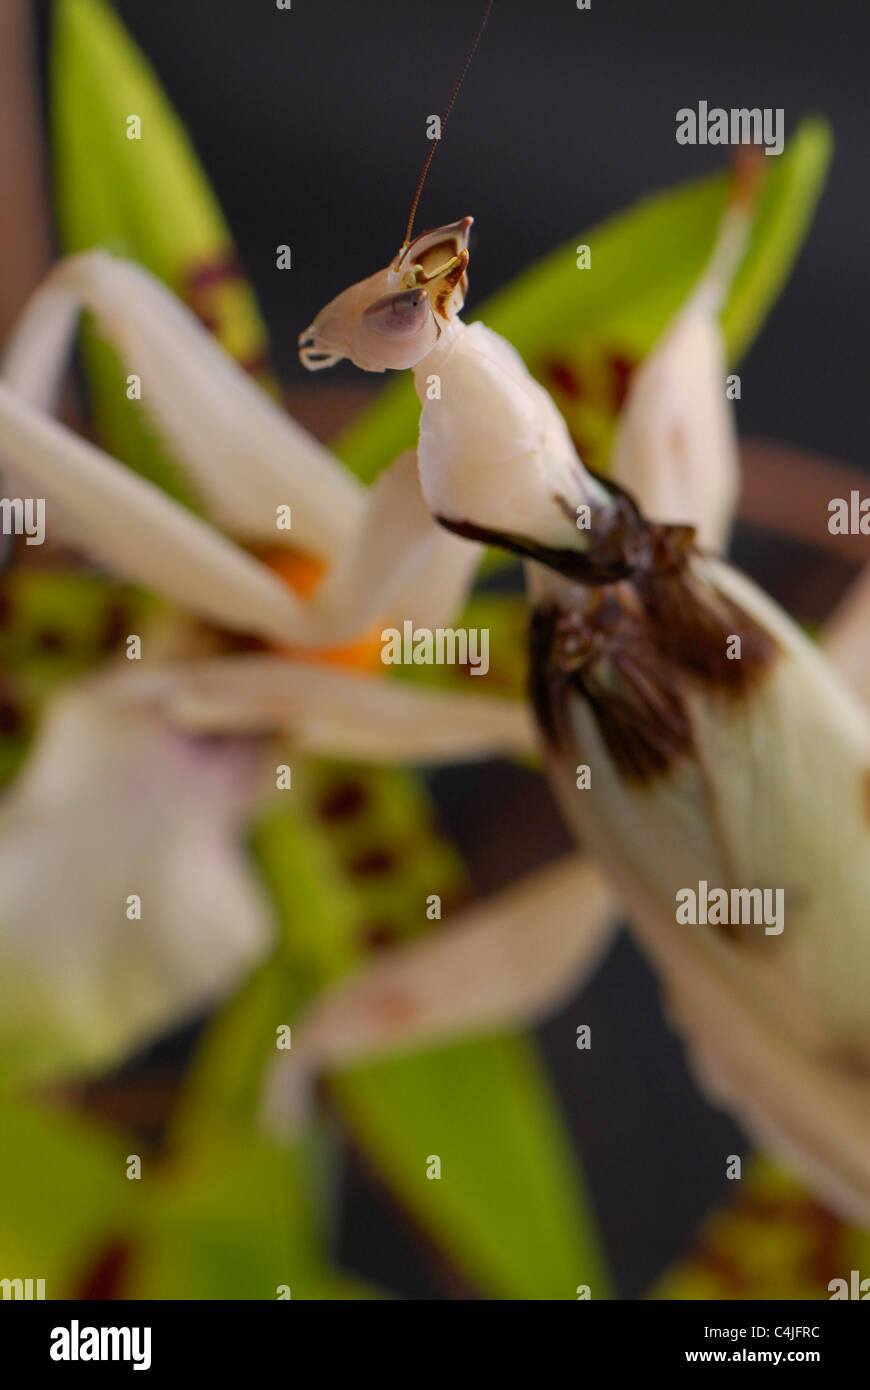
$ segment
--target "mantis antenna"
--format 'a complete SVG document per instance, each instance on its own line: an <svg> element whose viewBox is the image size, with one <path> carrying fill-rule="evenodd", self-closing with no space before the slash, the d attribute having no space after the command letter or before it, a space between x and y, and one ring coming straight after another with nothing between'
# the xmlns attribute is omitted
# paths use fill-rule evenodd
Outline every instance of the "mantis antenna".
<svg viewBox="0 0 870 1390"><path fill-rule="evenodd" d="M441 120L441 137L446 130L448 119L482 36L494 4L494 0L489 0L465 59L463 66L457 79ZM437 146L440 142L440 135L438 140L434 140L423 167L412 203L402 250L409 245L415 217L422 190Z"/></svg>

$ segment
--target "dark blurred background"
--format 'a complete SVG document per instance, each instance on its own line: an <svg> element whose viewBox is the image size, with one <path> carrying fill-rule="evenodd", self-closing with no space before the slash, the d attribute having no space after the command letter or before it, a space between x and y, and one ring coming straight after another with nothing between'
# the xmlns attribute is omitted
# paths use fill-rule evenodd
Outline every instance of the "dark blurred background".
<svg viewBox="0 0 870 1390"><path fill-rule="evenodd" d="M870 305L867 64L870 10L858 0L768 0L763 6L748 0L593 0L590 11L578 11L573 0L499 0L423 192L418 229L472 213L477 221L469 308L561 241L655 189L722 165L722 149L676 145L675 112L704 98L710 105L783 107L787 135L806 112L823 112L833 123L837 150L828 188L792 280L742 369L739 427L864 466ZM435 6L408 0L297 0L287 12L268 0L118 0L115 6L154 66L193 138L222 204L269 323L277 366L286 383L302 383L295 338L325 301L346 285L387 263L401 240L416 179L427 151L426 117L443 108L483 8L474 0L442 0ZM567 1118L584 1162L621 1294L638 1297L667 1260L685 1247L702 1214L728 1195L724 1155L746 1151L742 1137L699 1098L662 1016L655 981L625 938L585 994L540 1031ZM433 782L445 823L471 860L476 889L484 892L568 845L540 778L511 769L443 773ZM360 1167L350 1162L342 1250L347 1262L407 1297L443 1296L444 1286ZM744 531L737 553L782 596L801 580L807 554L768 546ZM593 1049L580 1055L573 1044L578 1022L592 1024ZM293 273L275 271L275 247L292 245ZM48 0L36 4L44 52ZM784 518L790 505L787 485L780 497Z"/></svg>

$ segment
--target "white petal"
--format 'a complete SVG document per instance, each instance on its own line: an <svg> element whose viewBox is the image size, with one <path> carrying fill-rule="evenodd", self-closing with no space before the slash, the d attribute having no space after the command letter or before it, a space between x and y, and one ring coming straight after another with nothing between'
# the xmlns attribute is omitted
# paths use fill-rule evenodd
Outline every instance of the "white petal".
<svg viewBox="0 0 870 1390"><path fill-rule="evenodd" d="M571 855L536 872L507 891L457 914L424 939L383 954L318 999L293 1032L292 1050L275 1065L268 1084L267 1119L277 1129L293 1128L303 1112L311 1080L320 1071L395 1052L413 1050L438 1040L476 1035L512 1024L533 1022L578 988L583 978L596 968L615 921L616 908L609 888L590 860Z"/></svg>
<svg viewBox="0 0 870 1390"><path fill-rule="evenodd" d="M143 709L119 706L100 682L67 691L50 707L29 763L0 806L0 1055L29 1070L69 1071L104 1067L191 1015L228 990L268 948L271 931L268 908L244 861L239 837L264 784L263 748L250 740L219 742L186 738ZM141 920L127 920L127 898L136 893L141 899Z"/></svg>
<svg viewBox="0 0 870 1390"><path fill-rule="evenodd" d="M726 359L718 314L724 295L742 258L748 234L750 202L740 196L726 209L710 262L696 289L633 377L619 423L611 463L612 477L632 494L646 517L658 522L695 524L701 545L723 551L735 515L739 488L739 459L735 426L726 391Z"/></svg>
<svg viewBox="0 0 870 1390"><path fill-rule="evenodd" d="M223 627L260 634L286 643L309 635L304 607L274 574L203 521L99 449L30 406L0 382L0 460L9 462L37 496L46 498L46 530L51 535L51 507L56 502L84 550L118 574L143 585L184 608Z"/></svg>
<svg viewBox="0 0 870 1390"><path fill-rule="evenodd" d="M349 640L378 619L391 626L409 619L417 626L438 627L454 616L466 596L483 547L455 537L434 521L422 494L415 450L406 450L380 475L369 492L367 509L355 538L309 602L311 624L317 624L317 645L332 646Z"/></svg>
<svg viewBox="0 0 870 1390"><path fill-rule="evenodd" d="M147 587L181 607L222 627L257 634L283 645L326 647L348 642L392 606L407 616L440 616L460 603L469 584L480 548L448 536L430 517L421 496L413 452L401 456L373 486L353 544L311 600L301 601L273 572L199 518L96 447L30 406L0 381L0 456L17 470L34 494L46 498L46 529L51 536L52 506L62 509L64 527L88 553L120 575Z"/></svg>
<svg viewBox="0 0 870 1390"><path fill-rule="evenodd" d="M97 250L60 261L32 299L6 349L2 374L8 385L45 411L53 411L80 309L89 310L130 371L141 377L142 402L130 402L130 410L143 409L154 419L181 464L190 470L214 520L240 539L292 543L325 560L340 554L355 530L364 505L364 489L325 448L274 404L161 282L140 267ZM276 530L276 507L291 506L292 530Z"/></svg>
<svg viewBox="0 0 870 1390"><path fill-rule="evenodd" d="M870 706L870 566L867 566L853 583L825 626L822 641L829 659L863 702Z"/></svg>
<svg viewBox="0 0 870 1390"><path fill-rule="evenodd" d="M726 366L718 322L701 312L693 310L680 316L669 332L634 375L618 427L611 472L614 479L632 494L645 516L656 521L697 525L700 543L719 551L725 544L736 507L739 476L739 460L735 428L725 393Z"/></svg>
<svg viewBox="0 0 870 1390"><path fill-rule="evenodd" d="M250 732L266 729L287 730L300 748L332 757L391 762L436 763L533 754L538 744L534 724L523 701L425 689L392 679L350 673L331 667L305 664L267 655L251 655L198 663L167 674L166 709L172 719L199 731Z"/></svg>

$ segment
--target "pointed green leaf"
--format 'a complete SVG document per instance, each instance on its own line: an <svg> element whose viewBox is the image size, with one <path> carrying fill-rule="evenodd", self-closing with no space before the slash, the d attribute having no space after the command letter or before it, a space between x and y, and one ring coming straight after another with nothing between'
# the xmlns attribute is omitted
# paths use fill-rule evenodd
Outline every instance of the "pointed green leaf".
<svg viewBox="0 0 870 1390"><path fill-rule="evenodd" d="M252 292L239 269L228 227L186 133L145 59L105 0L55 0L51 48L51 101L56 205L62 246L67 253L103 246L152 270L203 319L230 353L244 365L261 371L266 352L265 333ZM91 332L86 335L85 352L95 417L102 443L120 459L190 505L196 503L193 491L148 425L140 407L126 398L125 375L114 352ZM128 138L130 116L140 119L140 138Z"/></svg>
<svg viewBox="0 0 870 1390"><path fill-rule="evenodd" d="M537 1050L529 1039L503 1035L415 1054L344 1073L332 1083L358 1143L399 1200L436 1241L473 1287L497 1298L531 1300L575 1300L577 1285L589 1285L593 1299L609 1298L609 1286L593 1222ZM427 1176L433 1157L440 1161L440 1177Z"/></svg>

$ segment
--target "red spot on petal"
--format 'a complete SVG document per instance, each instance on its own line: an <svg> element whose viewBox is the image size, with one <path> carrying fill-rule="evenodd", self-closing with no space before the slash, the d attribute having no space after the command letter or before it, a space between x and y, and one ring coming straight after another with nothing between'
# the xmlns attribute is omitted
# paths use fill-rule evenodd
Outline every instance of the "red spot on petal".
<svg viewBox="0 0 870 1390"><path fill-rule="evenodd" d="M124 1284L129 1273L132 1250L127 1242L117 1241L106 1246L86 1271L79 1284L75 1297L81 1300L93 1301L116 1300L122 1297Z"/></svg>
<svg viewBox="0 0 870 1390"><path fill-rule="evenodd" d="M323 819L330 822L352 819L364 809L366 802L366 791L360 783L343 782L331 788L321 801L319 807L320 814Z"/></svg>
<svg viewBox="0 0 870 1390"><path fill-rule="evenodd" d="M371 877L383 875L391 872L395 866L395 857L390 851L383 849L374 849L365 852L350 861L347 867L350 874L355 877Z"/></svg>
<svg viewBox="0 0 870 1390"><path fill-rule="evenodd" d="M547 362L543 368L543 374L547 382L565 395L574 400L581 398L584 394L582 384L572 365L562 360Z"/></svg>
<svg viewBox="0 0 870 1390"><path fill-rule="evenodd" d="M388 948L396 944L397 933L392 923L372 921L365 926L362 933L362 938L367 950L379 950Z"/></svg>
<svg viewBox="0 0 870 1390"><path fill-rule="evenodd" d="M611 378L611 386L614 404L617 410L621 409L628 393L631 378L635 364L620 354L614 354L608 358L608 367Z"/></svg>

